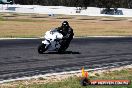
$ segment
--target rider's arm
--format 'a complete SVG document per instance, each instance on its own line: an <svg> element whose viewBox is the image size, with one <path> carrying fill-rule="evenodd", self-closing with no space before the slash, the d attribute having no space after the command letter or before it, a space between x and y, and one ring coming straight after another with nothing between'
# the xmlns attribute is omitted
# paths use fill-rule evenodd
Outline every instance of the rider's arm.
<svg viewBox="0 0 132 88"><path fill-rule="evenodd" d="M74 35L73 30L71 27L68 31L67 35L66 36L65 35L63 39L66 39L73 38Z"/></svg>

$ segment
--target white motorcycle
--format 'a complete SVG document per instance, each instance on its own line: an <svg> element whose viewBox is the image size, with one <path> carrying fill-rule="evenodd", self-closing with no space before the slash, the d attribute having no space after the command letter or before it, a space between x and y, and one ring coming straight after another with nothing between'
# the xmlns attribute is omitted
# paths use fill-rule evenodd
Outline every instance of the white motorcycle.
<svg viewBox="0 0 132 88"><path fill-rule="evenodd" d="M61 43L63 40L62 41L63 35L57 31L55 31L49 30L51 31L47 31L45 34L44 38L45 38L42 42L42 43L38 48L38 53L41 54L42 54L46 51L56 51L57 52L64 51L67 49L62 50L64 49L60 49L61 45Z"/></svg>

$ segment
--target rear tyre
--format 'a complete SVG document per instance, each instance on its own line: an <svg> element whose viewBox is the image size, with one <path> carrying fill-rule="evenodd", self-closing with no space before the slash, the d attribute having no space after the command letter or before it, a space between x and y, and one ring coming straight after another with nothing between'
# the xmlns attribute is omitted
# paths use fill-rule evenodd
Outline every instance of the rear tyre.
<svg viewBox="0 0 132 88"><path fill-rule="evenodd" d="M59 55L60 54L62 54L66 51L62 50L58 50Z"/></svg>
<svg viewBox="0 0 132 88"><path fill-rule="evenodd" d="M58 53L64 53L66 50L66 48L62 48L62 46L58 51Z"/></svg>
<svg viewBox="0 0 132 88"><path fill-rule="evenodd" d="M47 49L44 47L47 45L44 44L40 44L42 45L39 45L38 49L38 53L41 54L43 54Z"/></svg>

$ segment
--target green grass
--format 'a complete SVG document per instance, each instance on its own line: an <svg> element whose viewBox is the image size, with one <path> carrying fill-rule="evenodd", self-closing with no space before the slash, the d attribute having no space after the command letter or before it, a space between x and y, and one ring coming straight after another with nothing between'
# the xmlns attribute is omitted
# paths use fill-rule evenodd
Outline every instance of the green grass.
<svg viewBox="0 0 132 88"><path fill-rule="evenodd" d="M113 85L114 86L110 85L103 85L97 86L97 85L95 86L91 85L84 87L80 85L80 78L79 78L75 76L76 77L71 77L62 81L58 82L52 82L44 84L38 84L26 85L26 86L21 84L15 88L132 88L132 84L128 85L119 85L121 86ZM96 73L96 76L92 76L88 77L92 80L99 79L127 79L132 80L132 69L128 69L126 70L122 70L120 71L116 70L112 72L106 72L102 74L98 75L100 74Z"/></svg>
<svg viewBox="0 0 132 88"><path fill-rule="evenodd" d="M61 82L50 83L44 84L35 84L26 86L24 85L20 85L16 88L84 88L84 87L80 85L80 80L79 79L75 77L76 78L70 78L66 80L64 80ZM132 88L132 85L124 86L119 85L121 86L114 85L116 86L110 86L106 85L108 86L104 85L99 86L95 85L97 86L90 85L85 87L86 88Z"/></svg>

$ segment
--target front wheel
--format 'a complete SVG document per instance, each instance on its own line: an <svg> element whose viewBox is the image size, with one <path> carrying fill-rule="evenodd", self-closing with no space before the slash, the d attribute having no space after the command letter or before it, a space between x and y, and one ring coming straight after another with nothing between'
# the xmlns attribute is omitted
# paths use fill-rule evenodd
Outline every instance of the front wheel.
<svg viewBox="0 0 132 88"><path fill-rule="evenodd" d="M39 45L38 49L38 53L41 54L43 54L47 49L44 47L47 45L44 44L40 44L42 45Z"/></svg>

